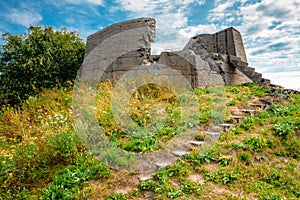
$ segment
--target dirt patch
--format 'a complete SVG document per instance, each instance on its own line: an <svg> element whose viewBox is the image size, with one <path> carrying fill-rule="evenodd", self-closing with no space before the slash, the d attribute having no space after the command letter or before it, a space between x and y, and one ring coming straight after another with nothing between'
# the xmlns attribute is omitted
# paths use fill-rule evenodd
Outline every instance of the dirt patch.
<svg viewBox="0 0 300 200"><path fill-rule="evenodd" d="M137 175L129 173L130 172L124 171L116 171L107 179L105 179L91 180L90 183L93 189L91 190L93 191L90 197L90 199L104 199L106 195L119 194L126 194L133 190L133 189L137 188L140 183L140 182Z"/></svg>
<svg viewBox="0 0 300 200"><path fill-rule="evenodd" d="M201 174L193 174L189 175L187 179L191 181L196 182L200 184L204 184L205 182L205 180Z"/></svg>

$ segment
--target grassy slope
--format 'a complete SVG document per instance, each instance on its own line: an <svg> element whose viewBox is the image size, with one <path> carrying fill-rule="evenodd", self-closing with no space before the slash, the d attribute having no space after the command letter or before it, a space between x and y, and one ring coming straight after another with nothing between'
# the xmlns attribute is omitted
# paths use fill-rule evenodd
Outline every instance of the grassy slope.
<svg viewBox="0 0 300 200"><path fill-rule="evenodd" d="M4 108L0 118L0 199L85 199L89 197L93 199L143 199L147 198L162 199L293 199L300 198L300 135L299 131L300 105L300 96L296 95L264 112L253 118L248 118L236 128L230 132L224 133L219 141L205 146L201 149L197 149L174 164L156 172L151 180L140 182L134 174L113 171L100 163L91 156L80 143L74 132L71 107L72 93L71 89L57 90L47 90L38 96L30 98L20 109L10 108ZM248 103L256 101L258 97L264 97L269 90L253 84L248 86L226 87L226 95L223 100L227 102L227 116L230 110L246 107ZM198 88L195 92L199 97L199 116L203 127L211 120L211 96L207 90ZM114 122L100 120L100 124L106 122L107 133L115 135L121 146L126 147L130 150L135 149L128 143L124 143L123 133L116 129ZM156 142L145 147L142 151L155 149L169 140L168 130L156 137ZM146 103L142 101L141 105L133 107L133 113L137 122L144 118L145 109L141 107ZM126 189L127 193L122 196L122 187ZM103 104L103 109L106 110L108 104ZM176 127L170 124L168 129ZM150 105L158 101L150 101ZM137 107L142 109L138 113ZM170 118L171 122L177 119Z"/></svg>

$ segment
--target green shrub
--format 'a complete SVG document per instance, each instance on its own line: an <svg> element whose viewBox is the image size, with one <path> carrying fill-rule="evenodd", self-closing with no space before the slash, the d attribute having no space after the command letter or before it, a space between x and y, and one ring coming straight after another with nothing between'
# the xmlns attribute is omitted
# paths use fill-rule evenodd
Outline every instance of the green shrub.
<svg viewBox="0 0 300 200"><path fill-rule="evenodd" d="M254 151L259 152L263 151L266 147L272 147L273 144L271 140L263 136L253 136L255 137L251 137L247 138L243 141L248 148Z"/></svg>
<svg viewBox="0 0 300 200"><path fill-rule="evenodd" d="M43 189L43 191L41 199L52 199L52 200L56 199L60 200L67 199L72 199L76 198L82 188L84 183L93 177L98 174L99 177L106 178L110 175L109 168L101 164L97 160L93 159L87 160L79 158L79 163L66 168L64 173L55 176L54 180L48 187Z"/></svg>
<svg viewBox="0 0 300 200"><path fill-rule="evenodd" d="M225 104L228 106L235 106L236 105L236 101L237 100L233 99L229 101Z"/></svg>
<svg viewBox="0 0 300 200"><path fill-rule="evenodd" d="M148 180L141 182L140 186L139 186L141 190L146 190L146 191L154 189L157 185L156 182L155 182L152 180Z"/></svg>
<svg viewBox="0 0 300 200"><path fill-rule="evenodd" d="M277 136L281 136L286 139L288 135L295 132L295 126L291 125L293 124L286 123L282 123L284 124L276 124L274 125L275 135Z"/></svg>
<svg viewBox="0 0 300 200"><path fill-rule="evenodd" d="M124 200L128 199L126 198L121 194L115 194L107 196L106 195L105 200Z"/></svg>
<svg viewBox="0 0 300 200"><path fill-rule="evenodd" d="M230 170L218 170L215 172L206 173L205 176L206 176L206 180L215 182L216 183L221 184L219 183L228 184L238 179L239 175L237 168L236 169L232 171Z"/></svg>
<svg viewBox="0 0 300 200"><path fill-rule="evenodd" d="M78 69L82 63L84 54L84 43L75 32L68 32L64 29L56 31L51 27L42 28L38 26L30 26L27 33L20 35L12 35L9 33L2 34L3 45L1 45L0 58L0 70L1 74L0 83L0 104L18 104L30 96L35 94L43 88L51 88L58 85L68 85L76 77Z"/></svg>
<svg viewBox="0 0 300 200"><path fill-rule="evenodd" d="M259 197L259 200L283 200L286 199L281 196L282 195L276 194L270 194L268 195L263 195Z"/></svg>

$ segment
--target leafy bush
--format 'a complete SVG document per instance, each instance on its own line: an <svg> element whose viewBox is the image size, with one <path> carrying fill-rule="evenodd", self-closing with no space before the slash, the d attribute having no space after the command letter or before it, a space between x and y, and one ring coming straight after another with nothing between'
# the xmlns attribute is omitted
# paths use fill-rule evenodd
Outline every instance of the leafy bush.
<svg viewBox="0 0 300 200"><path fill-rule="evenodd" d="M205 175L207 180L210 181L212 181L219 184L221 183L226 184L228 184L238 179L239 175L238 170L236 169L232 171L230 170L218 170L215 172L206 173Z"/></svg>
<svg viewBox="0 0 300 200"><path fill-rule="evenodd" d="M263 196L259 197L259 200L282 200L285 198L282 198L282 196L278 194L271 194L267 195L261 195Z"/></svg>
<svg viewBox="0 0 300 200"><path fill-rule="evenodd" d="M274 125L275 135L277 136L281 136L285 138L290 134L294 132L295 127L292 125L288 123L283 123L285 124L276 124Z"/></svg>
<svg viewBox="0 0 300 200"><path fill-rule="evenodd" d="M204 146L202 150L199 153L199 159L200 163L204 163L205 162L210 163L212 161L216 161L217 159L216 154L218 153L212 148L214 147L210 146L206 145L208 146Z"/></svg>
<svg viewBox="0 0 300 200"><path fill-rule="evenodd" d="M110 175L109 168L101 164L96 160L91 160L93 159L88 160L80 159L79 157L79 161L77 165L73 165L65 169L65 172L56 176L55 176L54 180L48 187L43 189L43 194L41 199L50 199L54 200L56 199L60 200L67 199L73 199L77 196L79 192L83 187L84 182L95 176L97 173L101 178L106 178Z"/></svg>
<svg viewBox="0 0 300 200"><path fill-rule="evenodd" d="M42 28L38 26L30 26L28 32L21 35L12 35L8 33L3 34L2 38L3 42L0 53L0 100L0 104L9 104L13 105L19 103L30 96L35 94L43 88L51 88L58 85L66 85L76 77L79 68L83 60L84 52L84 42L73 32L68 32L64 29L56 31L51 27Z"/></svg>
<svg viewBox="0 0 300 200"><path fill-rule="evenodd" d="M157 184L152 180L145 180L147 181L143 181L140 185L140 189L144 190L148 191L146 190L151 190L155 188Z"/></svg>
<svg viewBox="0 0 300 200"><path fill-rule="evenodd" d="M250 137L245 139L244 141L245 145L247 145L248 148L254 151L259 152L263 151L266 147L271 147L272 145L272 141L269 139L263 136L253 136L255 137Z"/></svg>
<svg viewBox="0 0 300 200"><path fill-rule="evenodd" d="M126 198L121 194L114 194L112 195L107 196L106 195L105 200L124 200L128 198Z"/></svg>

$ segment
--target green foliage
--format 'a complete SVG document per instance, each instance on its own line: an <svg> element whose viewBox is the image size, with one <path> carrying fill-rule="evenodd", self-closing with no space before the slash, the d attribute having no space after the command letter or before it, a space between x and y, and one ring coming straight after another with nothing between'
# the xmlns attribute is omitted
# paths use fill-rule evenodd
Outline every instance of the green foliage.
<svg viewBox="0 0 300 200"><path fill-rule="evenodd" d="M206 137L206 136L207 135L202 132L197 132L194 137L195 139L199 141L203 141Z"/></svg>
<svg viewBox="0 0 300 200"><path fill-rule="evenodd" d="M289 101L275 106L271 106L270 110L262 112L257 116L250 118L238 125L236 129L222 134L222 139L208 145L201 146L183 157L178 159L176 163L160 169L154 174L153 179L141 182L137 188L131 184L132 180L128 180L128 186L132 186L131 191L126 194L116 194L115 175L109 176L113 171L100 163L84 149L78 137L74 134L71 107L72 97L70 89L64 90L60 89L46 90L37 96L29 97L19 108L5 107L0 115L0 199L87 199L91 197L102 199L142 199L151 195L153 199L249 199L253 198L262 199L300 199L300 173L298 169L300 159L299 122L299 113L300 97L292 94ZM96 111L99 122L104 128L106 135L116 146L136 152L154 151L162 147L175 135L179 133L178 126L183 126L179 119L180 115L176 102L154 91L153 96L166 98L166 107L165 111L168 123L160 130L155 133L155 137L141 138L126 135L116 124L110 111L110 91L101 90L102 94L96 97L97 105L102 108ZM143 122L146 127L153 117L144 117L158 99L146 95L144 100L132 98L131 117L138 123ZM222 101L215 97L212 101L208 89L200 89L195 91L199 96L199 113L209 113L206 123L211 120L212 104ZM235 99L237 108L244 107L236 96L241 95L251 97L254 85L232 86L224 88L235 97L228 96L226 100ZM117 161L120 166L126 166L131 162L130 157L125 157ZM103 157L108 160L117 160L116 155L113 150ZM133 179L136 183L136 176L132 174L119 178L124 174L119 172L117 178ZM197 133L192 136L199 140L205 139L202 133ZM203 184L203 176L208 181L227 185L222 186L207 182ZM210 192L226 188L226 192L218 193ZM233 196L242 193L243 197ZM203 124L203 128L207 128L207 124ZM90 179L94 180L88 183Z"/></svg>
<svg viewBox="0 0 300 200"><path fill-rule="evenodd" d="M201 163L205 163L204 162L210 163L211 161L215 161L217 160L216 155L217 154L211 147L207 147L207 148L202 149L199 154L199 159Z"/></svg>
<svg viewBox="0 0 300 200"><path fill-rule="evenodd" d="M251 87L251 92L256 96L263 97L267 94L271 92L271 89L267 87L264 87L255 82L251 83L253 84L249 84L247 85Z"/></svg>
<svg viewBox="0 0 300 200"><path fill-rule="evenodd" d="M80 158L79 162L65 169L65 172L56 176L55 176L54 180L48 187L43 189L43 193L41 199L53 199L51 200L58 199L58 200L65 199L72 199L76 198L80 190L82 189L84 182L95 176L98 173L100 177L107 178L109 175L108 167L102 165L96 160L85 160Z"/></svg>
<svg viewBox="0 0 300 200"><path fill-rule="evenodd" d="M105 200L124 200L128 199L126 198L121 194L115 194L107 196L106 195Z"/></svg>
<svg viewBox="0 0 300 200"><path fill-rule="evenodd" d="M283 200L284 199L281 195L277 194L271 194L267 195L263 195L259 197L259 200Z"/></svg>
<svg viewBox="0 0 300 200"><path fill-rule="evenodd" d="M233 169L235 170L218 170L215 172L206 173L205 175L207 180L210 181L212 181L219 184L221 183L226 184L228 184L238 179L239 175L238 168Z"/></svg>
<svg viewBox="0 0 300 200"><path fill-rule="evenodd" d="M221 165L226 166L228 165L232 162L232 158L230 157L221 155L218 159L218 163Z"/></svg>
<svg viewBox="0 0 300 200"><path fill-rule="evenodd" d="M235 106L237 102L235 101L237 100L233 99L229 101L225 104L228 106Z"/></svg>
<svg viewBox="0 0 300 200"><path fill-rule="evenodd" d="M141 181L140 188L142 190L147 190L145 191L150 190L151 190L155 188L157 185L157 183L155 181L151 180L147 180L142 182Z"/></svg>
<svg viewBox="0 0 300 200"><path fill-rule="evenodd" d="M285 124L276 124L274 125L275 135L277 136L281 136L285 138L290 134L294 132L295 131L295 127L292 125L288 123L283 123Z"/></svg>
<svg viewBox="0 0 300 200"><path fill-rule="evenodd" d="M235 128L240 128L244 130L249 131L253 129L256 121L256 119L251 117L247 117L242 123L238 124L239 125Z"/></svg>
<svg viewBox="0 0 300 200"><path fill-rule="evenodd" d="M84 50L84 42L73 32L68 32L64 29L56 31L51 27L42 28L38 26L30 26L28 31L22 35L12 35L9 33L4 33L2 39L4 44L1 46L0 57L0 100L0 104L8 104L15 105L26 99L30 96L35 94L43 88L51 88L58 85L66 85L76 77L79 68L83 60Z"/></svg>
<svg viewBox="0 0 300 200"><path fill-rule="evenodd" d="M201 185L198 184L192 181L185 181L181 184L180 191L181 189L182 193L187 194L191 194L195 193L196 195L200 195L202 190L202 189Z"/></svg>
<svg viewBox="0 0 300 200"><path fill-rule="evenodd" d="M244 140L245 145L250 149L254 151L259 152L263 151L266 147L272 147L272 145L273 145L271 140L263 136L256 136L252 137L249 137Z"/></svg>

